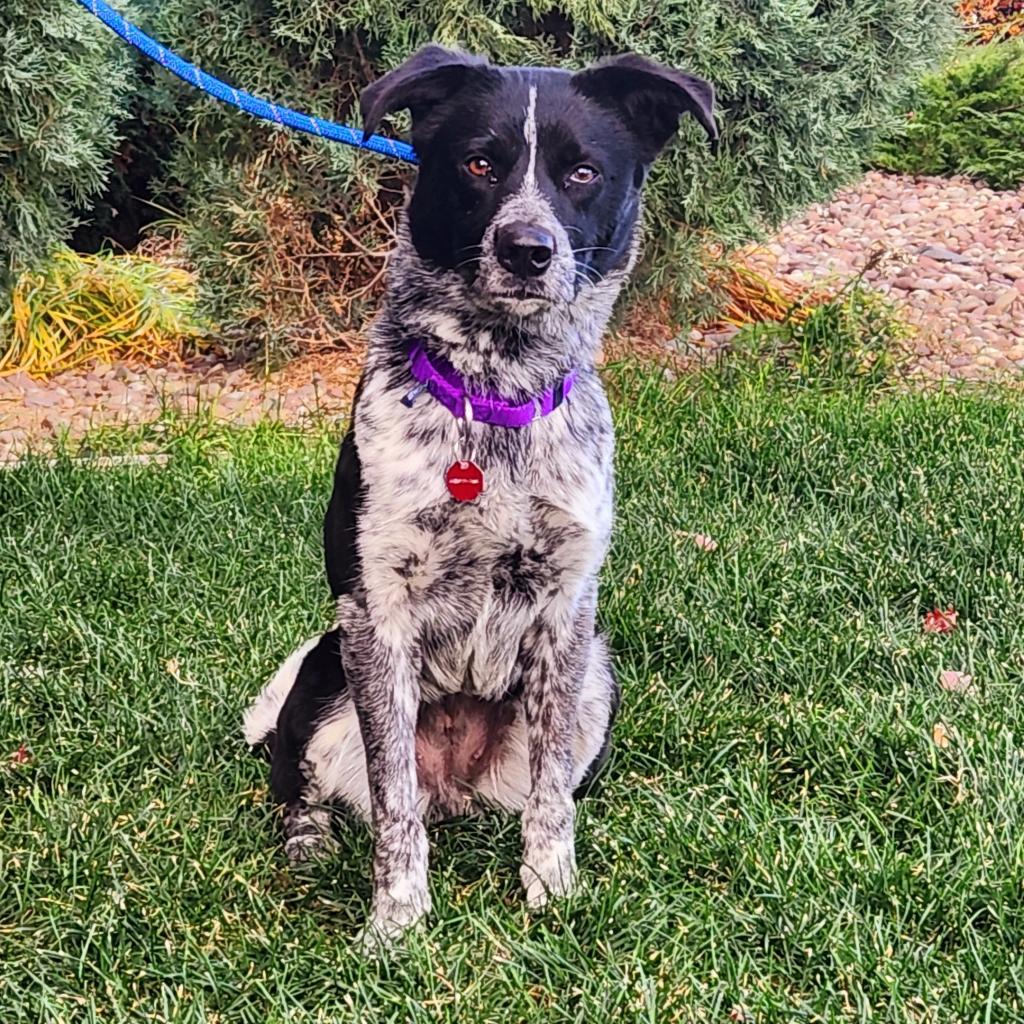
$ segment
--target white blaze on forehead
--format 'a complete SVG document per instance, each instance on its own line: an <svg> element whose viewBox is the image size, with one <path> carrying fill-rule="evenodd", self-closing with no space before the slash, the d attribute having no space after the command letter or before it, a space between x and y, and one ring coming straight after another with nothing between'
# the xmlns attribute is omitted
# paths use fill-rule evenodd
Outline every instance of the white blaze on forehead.
<svg viewBox="0 0 1024 1024"><path fill-rule="evenodd" d="M523 128L523 133L528 149L528 164L524 181L524 189L531 190L536 189L536 164L537 142L536 107L537 86L530 86L528 102Z"/></svg>

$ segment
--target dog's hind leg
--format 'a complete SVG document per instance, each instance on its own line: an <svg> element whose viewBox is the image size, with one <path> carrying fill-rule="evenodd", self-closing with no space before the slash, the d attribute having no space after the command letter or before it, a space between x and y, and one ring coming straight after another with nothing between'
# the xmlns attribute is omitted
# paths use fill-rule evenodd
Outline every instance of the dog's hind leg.
<svg viewBox="0 0 1024 1024"><path fill-rule="evenodd" d="M341 660L338 631L325 633L312 645L307 645L291 687L281 706L274 733L271 786L276 801L285 807L286 852L291 860L299 862L326 850L331 845L329 801L343 800L357 812L368 816L369 801L365 777L365 764L358 724L350 699Z"/></svg>

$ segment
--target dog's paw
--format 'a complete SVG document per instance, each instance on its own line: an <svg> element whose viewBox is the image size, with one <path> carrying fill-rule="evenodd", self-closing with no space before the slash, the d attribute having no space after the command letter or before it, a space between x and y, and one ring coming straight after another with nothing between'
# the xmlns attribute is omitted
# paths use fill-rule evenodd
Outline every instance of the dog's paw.
<svg viewBox="0 0 1024 1024"><path fill-rule="evenodd" d="M315 831L295 835L288 838L285 843L285 851L289 861L293 865L299 865L316 860L322 860L328 858L336 851L338 844L331 836Z"/></svg>
<svg viewBox="0 0 1024 1024"><path fill-rule="evenodd" d="M563 897L569 895L575 887L577 875L573 843L554 843L541 850L534 851L525 856L520 873L521 880L526 893L527 906L534 910L546 906L550 897Z"/></svg>
<svg viewBox="0 0 1024 1024"><path fill-rule="evenodd" d="M431 908L430 894L424 890L408 894L402 893L403 899L399 899L387 892L377 892L374 897L372 915L358 937L358 945L365 954L379 953L393 948L407 931L422 923Z"/></svg>

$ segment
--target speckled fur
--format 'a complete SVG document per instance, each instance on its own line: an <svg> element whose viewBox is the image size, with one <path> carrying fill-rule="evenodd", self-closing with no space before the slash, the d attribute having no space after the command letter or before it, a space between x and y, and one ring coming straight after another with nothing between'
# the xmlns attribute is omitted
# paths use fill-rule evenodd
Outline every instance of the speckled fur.
<svg viewBox="0 0 1024 1024"><path fill-rule="evenodd" d="M367 748L377 836L375 927L390 935L389 918L404 926L427 909L426 844L415 772L415 727L419 702L459 691L495 701L520 686L516 720L526 737L530 791L523 807L523 878L531 904L570 890L575 878L572 790L590 761L573 762L573 746L599 747L615 697L607 661L597 653L592 685L604 692L578 739L580 695L594 647L596 578L611 535L613 434L608 404L594 365L600 337L624 273L595 286L584 284L569 307L514 323L467 311L461 280L424 266L404 238L393 264L387 307L374 329L355 424L365 487L359 543L363 590L337 602L345 668L364 730L382 741ZM408 337L444 332L445 354L475 388L493 387L505 394L538 392L571 365L580 367L574 392L561 410L521 431L473 425L473 459L484 468L487 489L475 503L453 504L443 478L454 457L458 426L446 408L425 398L408 415L395 415L396 403L411 383L400 354ZM510 810L521 806L501 789L485 795ZM522 794L522 768L510 792Z"/></svg>
<svg viewBox="0 0 1024 1024"><path fill-rule="evenodd" d="M364 103L364 113L406 105L414 110L414 142L424 158L421 182L434 173L423 108L440 103L437 68L478 76L481 91L502 89L523 102L518 162L480 233L472 270L424 256L415 236L417 192L400 229L383 310L373 327L349 439L360 466L350 578L338 585L335 630L288 660L246 714L246 739L275 743L275 793L285 804L289 854L298 860L317 851L329 837L324 805L339 800L373 823L375 838L373 907L368 936L392 939L429 910L425 820L494 806L522 813L522 880L530 906L569 891L576 880L573 791L603 758L619 696L603 638L595 629L597 579L611 535L613 431L609 407L595 364L611 309L634 261L643 166L621 153L620 194L603 227L572 224L543 146L557 126L563 101L544 92L576 88L566 72L494 68L432 47L399 70ZM445 489L444 474L457 455L458 425L448 410L425 394L409 410L400 401L412 385L405 348L412 337L453 364L474 392L493 390L517 400L538 394L575 368L577 381L567 402L522 430L475 424L470 428L471 457L485 472L485 491L472 503L455 503ZM508 275L494 255L494 233L513 220L540 226L555 239L555 259L529 296L510 298ZM582 112L617 139L643 128L606 110L598 81L580 77ZM639 60L627 57L611 71L621 92L621 74ZM674 74L641 61L645 77ZM586 252L612 253L591 261Z"/></svg>

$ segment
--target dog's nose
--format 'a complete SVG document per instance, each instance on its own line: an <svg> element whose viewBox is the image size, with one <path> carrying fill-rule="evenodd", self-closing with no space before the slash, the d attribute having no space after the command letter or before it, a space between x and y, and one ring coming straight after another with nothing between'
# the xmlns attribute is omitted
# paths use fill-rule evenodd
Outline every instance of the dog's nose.
<svg viewBox="0 0 1024 1024"><path fill-rule="evenodd" d="M520 278L537 277L544 273L550 265L554 251L555 243L553 236L545 230L523 222L515 222L498 228L495 240L495 249L497 258L502 267Z"/></svg>

